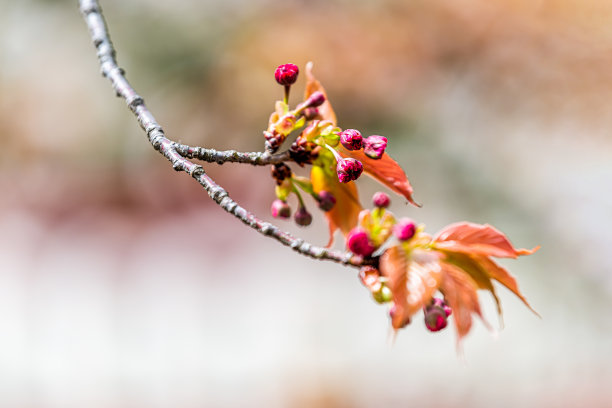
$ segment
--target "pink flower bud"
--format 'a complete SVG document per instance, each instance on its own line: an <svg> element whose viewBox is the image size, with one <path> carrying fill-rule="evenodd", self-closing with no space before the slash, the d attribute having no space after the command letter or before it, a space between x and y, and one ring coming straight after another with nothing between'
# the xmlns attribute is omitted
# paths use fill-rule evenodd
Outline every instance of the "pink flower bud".
<svg viewBox="0 0 612 408"><path fill-rule="evenodd" d="M378 192L373 195L372 201L373 200L374 207L383 208L387 208L390 204L390 198L386 193L382 192Z"/></svg>
<svg viewBox="0 0 612 408"><path fill-rule="evenodd" d="M434 298L433 301L432 306L429 307L438 307L442 309L445 313L446 317L450 316L452 313L452 309L446 303L443 299L439 298Z"/></svg>
<svg viewBox="0 0 612 408"><path fill-rule="evenodd" d="M326 100L325 96L322 92L318 91L317 91L310 95L310 96L304 103L305 106L311 108L315 108L323 104Z"/></svg>
<svg viewBox="0 0 612 408"><path fill-rule="evenodd" d="M443 329L447 326L447 316L442 308L434 306L425 309L424 314L425 325L430 331L435 332L439 331Z"/></svg>
<svg viewBox="0 0 612 408"><path fill-rule="evenodd" d="M296 82L299 72L299 68L294 64L288 63L290 64L284 64L277 67L274 74L276 81L281 85L287 86L291 85Z"/></svg>
<svg viewBox="0 0 612 408"><path fill-rule="evenodd" d="M363 144L363 139L361 134L358 130L352 129L346 129L340 133L340 143L348 150L358 150L362 148Z"/></svg>
<svg viewBox="0 0 612 408"><path fill-rule="evenodd" d="M273 201L271 208L271 212L272 216L276 218L287 219L291 216L291 209L287 202L283 201L279 199Z"/></svg>
<svg viewBox="0 0 612 408"><path fill-rule="evenodd" d="M351 158L346 158L338 161L337 166L337 171L338 177L340 182L345 183L358 179L361 174L363 170L363 166L361 162L355 159Z"/></svg>
<svg viewBox="0 0 612 408"><path fill-rule="evenodd" d="M331 210L335 205L336 203L336 199L330 192L323 190L318 193L317 197L318 205L320 209L326 212Z"/></svg>
<svg viewBox="0 0 612 408"><path fill-rule="evenodd" d="M318 109L313 107L309 107L309 108L304 109L303 114L306 119L307 120L311 120L319 118L319 111Z"/></svg>
<svg viewBox="0 0 612 408"><path fill-rule="evenodd" d="M347 246L350 251L357 255L360 255L366 257L370 256L374 252L376 248L372 244L369 239L368 234L364 229L360 228L353 228L349 233L347 237Z"/></svg>
<svg viewBox="0 0 612 408"><path fill-rule="evenodd" d="M294 215L294 219L297 225L302 226L307 226L311 224L312 222L312 215L307 211L305 207L300 207L296 212Z"/></svg>
<svg viewBox="0 0 612 408"><path fill-rule="evenodd" d="M394 235L401 241L406 241L410 239L415 235L416 229L416 224L411 219L405 218L400 220L394 227L393 230Z"/></svg>
<svg viewBox="0 0 612 408"><path fill-rule="evenodd" d="M377 135L373 135L368 137L363 140L364 149L364 153L369 157L376 160L381 158L387 146L387 138L382 136Z"/></svg>

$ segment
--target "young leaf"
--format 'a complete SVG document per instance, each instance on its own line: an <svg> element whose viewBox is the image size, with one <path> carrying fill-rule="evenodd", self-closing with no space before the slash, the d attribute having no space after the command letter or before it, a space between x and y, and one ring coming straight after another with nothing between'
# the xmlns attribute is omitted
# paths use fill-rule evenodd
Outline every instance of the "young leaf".
<svg viewBox="0 0 612 408"><path fill-rule="evenodd" d="M439 253L417 249L412 251L407 259L406 254L400 246L394 246L385 251L380 261L381 273L388 278L388 286L392 290L395 309L392 318L392 325L395 330L402 328L410 319L412 315L419 311L430 302L434 294L438 289L442 277Z"/></svg>
<svg viewBox="0 0 612 408"><path fill-rule="evenodd" d="M322 191L326 191L332 194L336 198L336 203L332 209L324 213L328 221L330 236L327 246L330 247L333 243L334 233L339 228L345 237L357 224L359 214L362 208L359 202L358 193L355 183L340 183L334 169L330 169L325 163L320 163L323 165L313 165L311 171L311 179L313 192L317 194Z"/></svg>
<svg viewBox="0 0 612 408"><path fill-rule="evenodd" d="M472 256L471 255L457 252L452 252L444 251L445 258L442 260L445 262L453 265L465 271L474 281L477 285L479 289L488 290L492 295L496 304L499 317L503 324L503 315L500 301L497 295L495 287L493 285L491 278L485 268L483 268L479 261Z"/></svg>
<svg viewBox="0 0 612 408"><path fill-rule="evenodd" d="M350 151L340 146L338 150L341 155L359 160L363 166L364 172L382 184L386 186L396 193L405 197L413 205L420 207L421 205L415 202L412 196L413 189L405 173L398 163L394 160L386 153L379 159L375 160L368 157L364 154L363 150L358 150Z"/></svg>
<svg viewBox="0 0 612 408"><path fill-rule="evenodd" d="M539 316L539 315L532 307L520 291L516 279L507 270L485 256L477 255L473 255L472 257L482 270L486 272L491 278L496 280L513 292L516 296L520 298L527 307L534 313Z"/></svg>
<svg viewBox="0 0 612 408"><path fill-rule="evenodd" d="M321 115L323 119L331 121L334 126L337 124L337 119L335 113L332 108L324 88L323 87L320 82L316 79L312 73L313 63L309 61L306 65L306 77L307 81L305 89L304 100L308 99L309 96L318 91L323 93L325 96L325 102L318 107L319 114Z"/></svg>
<svg viewBox="0 0 612 408"><path fill-rule="evenodd" d="M458 343L469 331L472 324L472 313L479 315L488 328L488 324L483 318L478 300L477 291L478 286L470 276L459 268L449 263L441 262L442 276L440 290L443 294L448 304L452 308L458 339Z"/></svg>
<svg viewBox="0 0 612 408"><path fill-rule="evenodd" d="M539 249L539 246L531 250L514 248L508 239L502 232L487 224L478 224L467 222L459 222L447 226L434 237L435 248L443 250L488 256L516 258L520 255L528 255L533 253Z"/></svg>

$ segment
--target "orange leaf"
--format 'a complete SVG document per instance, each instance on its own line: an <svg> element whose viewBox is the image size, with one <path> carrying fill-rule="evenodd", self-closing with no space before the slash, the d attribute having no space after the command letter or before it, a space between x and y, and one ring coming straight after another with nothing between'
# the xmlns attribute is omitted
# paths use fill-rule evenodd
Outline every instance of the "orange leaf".
<svg viewBox="0 0 612 408"><path fill-rule="evenodd" d="M318 107L319 114L322 116L323 120L328 120L332 122L334 126L337 124L337 119L335 113L332 108L324 88L323 87L320 82L316 79L312 73L313 63L309 61L306 65L306 75L307 81L305 89L304 100L308 99L309 96L318 91L323 93L325 96L325 102Z"/></svg>
<svg viewBox="0 0 612 408"><path fill-rule="evenodd" d="M325 168L318 165L313 165L311 171L311 180L314 193L316 194L324 190L330 192L336 199L336 203L333 208L325 213L329 226L330 238L327 246L330 247L333 243L335 230L339 229L345 237L358 223L358 216L362 209L359 200L357 188L354 182L346 183L340 183L337 176L335 169Z"/></svg>
<svg viewBox="0 0 612 408"><path fill-rule="evenodd" d="M396 193L405 197L413 205L420 207L421 205L415 202L412 196L413 192L413 188L409 182L405 173L398 163L385 152L379 160L372 159L365 155L362 150L358 150L350 151L339 145L337 149L342 156L349 157L359 160L363 165L364 172L382 184L386 186Z"/></svg>
<svg viewBox="0 0 612 408"><path fill-rule="evenodd" d="M392 317L392 326L396 330L403 327L415 313L419 311L430 302L440 283L442 276L438 253L429 251L413 250L408 259L403 249L399 246L394 246L385 251L380 260L381 273L388 278L388 285L393 294L395 311Z"/></svg>
<svg viewBox="0 0 612 408"><path fill-rule="evenodd" d="M437 249L481 255L489 256L515 258L520 255L528 255L534 253L540 247L537 247L531 250L514 248L508 239L502 232L487 224L478 224L467 222L459 222L447 226L434 237L434 244Z"/></svg>
<svg viewBox="0 0 612 408"><path fill-rule="evenodd" d="M474 281L477 285L479 289L487 290L491 292L497 307L498 315L503 324L503 320L501 304L496 292L496 290L486 269L482 267L479 261L472 256L468 254L457 252L450 252L444 251L445 259L444 257L444 262L454 265L466 272Z"/></svg>
<svg viewBox="0 0 612 408"><path fill-rule="evenodd" d="M449 263L441 262L442 274L440 289L449 305L452 308L455 325L458 336L458 342L468 333L472 325L472 313L479 315L485 324L489 327L487 322L483 318L478 300L477 291L478 286L470 276L458 267Z"/></svg>
<svg viewBox="0 0 612 408"><path fill-rule="evenodd" d="M491 278L496 280L513 292L518 297L519 297L528 308L537 315L539 315L531 306L519 290L516 280L507 270L485 256L477 255L472 255L473 258L478 264Z"/></svg>

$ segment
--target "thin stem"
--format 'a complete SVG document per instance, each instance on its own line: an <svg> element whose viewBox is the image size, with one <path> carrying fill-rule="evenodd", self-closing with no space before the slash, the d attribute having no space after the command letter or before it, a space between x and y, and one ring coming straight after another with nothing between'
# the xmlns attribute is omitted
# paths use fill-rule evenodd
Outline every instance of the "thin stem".
<svg viewBox="0 0 612 408"><path fill-rule="evenodd" d="M289 161L293 161L288 151L272 154L269 152L241 152L234 150L219 151L214 149L200 147L196 147L175 143L175 149L180 155L186 158L197 159L212 163L222 164L226 162L242 163L262 166L267 165L276 164Z"/></svg>
<svg viewBox="0 0 612 408"><path fill-rule="evenodd" d="M119 67L115 59L116 52L111 42L101 9L97 0L80 0L79 4L81 12L88 26L93 43L96 48L102 73L110 82L117 95L123 98L145 132L152 146L171 162L175 170L187 172L202 185L212 199L225 210L261 234L271 237L302 254L317 259L323 259L358 267L366 263L359 257L347 252L340 252L312 245L281 230L272 224L261 220L231 199L226 191L207 175L202 167L186 159L186 157L196 157L195 149L184 145L179 145L175 142L165 137L165 133L145 104L143 99L131 86L125 77L124 70ZM199 153L204 159L209 156L205 153ZM250 164L258 164L256 157ZM237 159L236 162L250 162ZM234 153L228 155L228 157L235 157Z"/></svg>

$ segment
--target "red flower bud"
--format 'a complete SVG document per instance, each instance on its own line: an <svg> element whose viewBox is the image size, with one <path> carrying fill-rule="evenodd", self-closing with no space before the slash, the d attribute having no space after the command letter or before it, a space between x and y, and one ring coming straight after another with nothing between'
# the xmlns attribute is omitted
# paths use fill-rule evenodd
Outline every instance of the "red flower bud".
<svg viewBox="0 0 612 408"><path fill-rule="evenodd" d="M347 236L347 246L350 251L357 255L360 255L366 257L370 256L374 252L376 248L372 244L369 239L368 234L364 229L360 228L353 228Z"/></svg>
<svg viewBox="0 0 612 408"><path fill-rule="evenodd" d="M401 241L406 241L410 239L415 235L416 231L416 224L411 219L405 218L402 219L394 226L393 231L394 235Z"/></svg>
<svg viewBox="0 0 612 408"><path fill-rule="evenodd" d="M274 74L276 81L281 85L287 86L291 85L296 82L299 72L299 68L294 64L288 63L290 64L284 64L277 67Z"/></svg>
<svg viewBox="0 0 612 408"><path fill-rule="evenodd" d="M326 212L331 210L335 205L336 203L336 199L330 192L323 190L318 193L317 197L318 205L320 209Z"/></svg>
<svg viewBox="0 0 612 408"><path fill-rule="evenodd" d="M296 212L294 215L294 219L297 225L302 226L307 226L311 224L312 222L312 215L307 211L305 207L300 207Z"/></svg>
<svg viewBox="0 0 612 408"><path fill-rule="evenodd" d="M345 183L358 179L361 174L363 170L363 166L361 162L355 159L351 158L346 158L338 161L337 166L337 171L338 177L340 182Z"/></svg>
<svg viewBox="0 0 612 408"><path fill-rule="evenodd" d="M390 198L386 193L382 192L378 192L373 195L372 201L373 200L374 207L383 208L387 208L390 204Z"/></svg>
<svg viewBox="0 0 612 408"><path fill-rule="evenodd" d="M439 331L443 329L447 326L447 316L445 312L442 308L436 306L432 306L425 309L424 314L425 325L430 331L435 332Z"/></svg>
<svg viewBox="0 0 612 408"><path fill-rule="evenodd" d="M291 208L286 202L279 199L273 201L271 208L271 212L272 216L276 218L287 219L291 216Z"/></svg>
<svg viewBox="0 0 612 408"><path fill-rule="evenodd" d="M348 150L358 150L362 148L363 144L363 139L361 134L358 130L352 129L346 129L340 133L340 143Z"/></svg>
<svg viewBox="0 0 612 408"><path fill-rule="evenodd" d="M381 158L387 146L387 138L382 136L377 135L373 135L368 137L363 140L364 154L369 157L376 160Z"/></svg>
<svg viewBox="0 0 612 408"><path fill-rule="evenodd" d="M311 108L315 108L323 104L326 100L325 96L322 92L318 91L317 91L310 95L310 96L304 103L305 106Z"/></svg>
<svg viewBox="0 0 612 408"><path fill-rule="evenodd" d="M309 107L304 109L303 114L306 119L307 120L311 120L315 119L320 118L319 111L318 109L313 107Z"/></svg>
<svg viewBox="0 0 612 408"><path fill-rule="evenodd" d="M429 307L438 307L442 309L445 313L447 317L451 315L452 313L452 309L446 303L443 299L439 298L434 298L431 306Z"/></svg>

